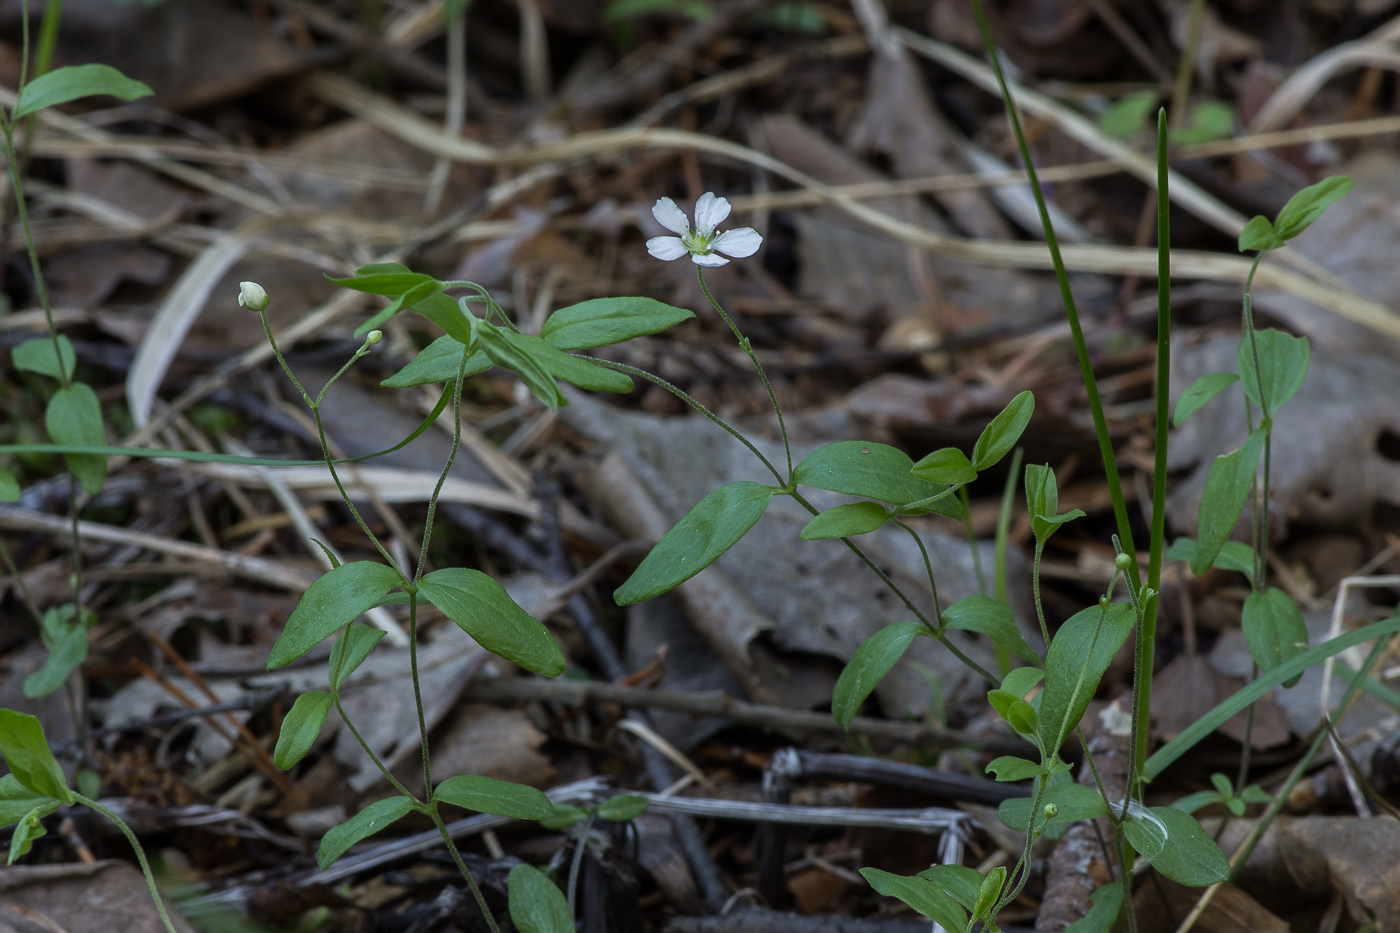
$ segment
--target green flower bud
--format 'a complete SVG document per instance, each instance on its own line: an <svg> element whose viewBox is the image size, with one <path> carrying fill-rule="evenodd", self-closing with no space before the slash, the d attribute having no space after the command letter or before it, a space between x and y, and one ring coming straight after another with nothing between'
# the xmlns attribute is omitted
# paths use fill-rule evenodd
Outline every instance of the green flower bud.
<svg viewBox="0 0 1400 933"><path fill-rule="evenodd" d="M244 306L255 312L262 312L268 307L270 300L266 292L259 284L249 281L240 282L240 293L238 301L240 306Z"/></svg>
<svg viewBox="0 0 1400 933"><path fill-rule="evenodd" d="M1044 806L1043 810L1044 814L1047 819L1053 819L1058 815L1059 809L1057 805L1053 803L1049 803Z"/></svg>
<svg viewBox="0 0 1400 933"><path fill-rule="evenodd" d="M1099 602L1101 609L1107 609L1110 603L1108 596L1104 595L1100 597Z"/></svg>
<svg viewBox="0 0 1400 933"><path fill-rule="evenodd" d="M1124 552L1119 552L1115 558L1115 565L1118 570L1126 572L1132 564L1132 557L1128 554Z"/></svg>
<svg viewBox="0 0 1400 933"><path fill-rule="evenodd" d="M366 337L366 345L372 346L377 344L382 341L383 336L382 331L376 329L369 332Z"/></svg>

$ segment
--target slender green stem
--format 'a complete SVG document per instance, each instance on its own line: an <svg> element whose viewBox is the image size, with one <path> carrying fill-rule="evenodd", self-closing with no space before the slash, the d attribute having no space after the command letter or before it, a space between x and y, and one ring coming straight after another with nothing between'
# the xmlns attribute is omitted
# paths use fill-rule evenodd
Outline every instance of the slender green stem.
<svg viewBox="0 0 1400 933"><path fill-rule="evenodd" d="M74 799L105 817L116 825L133 847L153 901L168 933L178 933L168 913L143 849L134 833L126 823L113 812L97 802L76 793Z"/></svg>
<svg viewBox="0 0 1400 933"><path fill-rule="evenodd" d="M1128 512L1096 379L1059 246L1030 151L985 16L980 0L971 0L973 11L1002 94L1006 109L1035 200L1057 279L1076 351L1112 500L1117 527L1126 551L1135 553ZM1135 561L1128 572L1135 588L1139 585L1139 573Z"/></svg>
<svg viewBox="0 0 1400 933"><path fill-rule="evenodd" d="M307 407L314 410L316 408L316 404L294 373L283 355L271 329L269 320L265 309L258 312L272 351L284 372L302 397Z"/></svg>
<svg viewBox="0 0 1400 933"><path fill-rule="evenodd" d="M660 377L642 369L625 364L601 358L583 356L588 360L606 367L645 379L669 392L696 410L743 444L773 475L780 484L786 486L788 482L771 462L740 432L683 390Z"/></svg>
<svg viewBox="0 0 1400 933"><path fill-rule="evenodd" d="M587 840L597 815L597 810L593 809L584 823L577 827L578 831L575 840L575 849L571 862L566 891L566 899L571 917L576 914L577 906L577 884L587 844Z"/></svg>
<svg viewBox="0 0 1400 933"><path fill-rule="evenodd" d="M1123 907L1126 917L1128 933L1137 933L1138 928L1135 912L1135 906L1132 895L1132 874L1131 865L1128 855L1126 837L1122 824L1115 825L1115 840L1120 868L1120 874L1123 887ZM1131 796L1130 790L1127 796Z"/></svg>
<svg viewBox="0 0 1400 933"><path fill-rule="evenodd" d="M1037 538L1033 559L1033 591L1034 603L1038 622L1048 651L1052 639L1048 630L1048 626L1043 608L1040 587L1040 567L1044 546L1043 542Z"/></svg>
<svg viewBox="0 0 1400 933"><path fill-rule="evenodd" d="M419 556L414 578L415 583L420 579L427 564L428 549L431 541L438 500L459 451L462 433L460 402L465 373L466 362L470 351L464 349L453 389L453 438L450 453L429 500Z"/></svg>
<svg viewBox="0 0 1400 933"><path fill-rule="evenodd" d="M1249 773L1252 748L1252 733L1254 728L1256 704L1252 703L1247 707L1245 726L1242 742L1243 742L1236 784L1236 794L1244 787L1247 781ZM1258 662L1252 662L1250 679L1251 683L1258 675Z"/></svg>
<svg viewBox="0 0 1400 933"><path fill-rule="evenodd" d="M480 889L478 884L463 860L446 826L434 806L429 809L429 813L444 840L446 846L467 883L492 933L500 933L500 928Z"/></svg>
<svg viewBox="0 0 1400 933"><path fill-rule="evenodd" d="M1008 555L1010 520L1017 480L1020 475L1023 452L1022 447L1017 447L1013 453L1010 469L1003 492L995 534L994 597L1006 603L1008 596ZM997 659L999 669L1003 677L1011 670L1012 663L1010 651L997 644Z"/></svg>
<svg viewBox="0 0 1400 933"><path fill-rule="evenodd" d="M958 493L963 509L963 519L980 594L986 596L988 592L975 530L972 522L970 497L965 483L958 488Z"/></svg>
<svg viewBox="0 0 1400 933"><path fill-rule="evenodd" d="M1085 754L1085 759L1097 788L1109 809L1110 821L1114 822L1112 816L1112 801L1102 780L1090 749L1089 742L1080 724L1076 724L1076 732Z"/></svg>
<svg viewBox="0 0 1400 933"><path fill-rule="evenodd" d="M19 591L22 601L38 626L42 626L42 616L23 576L16 566L9 552L2 539L0 539L0 556L11 579Z"/></svg>
<svg viewBox="0 0 1400 933"><path fill-rule="evenodd" d="M941 621L941 608L936 583L934 577L929 554L920 536L907 524L896 517L892 522L908 533L920 551L925 568L934 604L935 618Z"/></svg>
<svg viewBox="0 0 1400 933"><path fill-rule="evenodd" d="M369 745L349 718L342 705L338 692L333 697L334 705L342 720L352 735L387 781L399 793L413 801L420 809L423 805L418 797L407 790L401 782L396 779Z"/></svg>
<svg viewBox="0 0 1400 933"><path fill-rule="evenodd" d="M418 667L417 648L417 609L418 595L416 591L409 591L409 643L411 674L420 734L425 797L431 800L434 792L431 772L428 727L427 728Z"/></svg>
<svg viewBox="0 0 1400 933"><path fill-rule="evenodd" d="M737 326L712 295L703 278L703 267L696 266L698 281L708 301L729 327L756 369L767 392L776 415L785 450L787 469L787 475L791 476L793 468L790 444L782 412L771 383L752 348L751 343L740 331Z"/></svg>

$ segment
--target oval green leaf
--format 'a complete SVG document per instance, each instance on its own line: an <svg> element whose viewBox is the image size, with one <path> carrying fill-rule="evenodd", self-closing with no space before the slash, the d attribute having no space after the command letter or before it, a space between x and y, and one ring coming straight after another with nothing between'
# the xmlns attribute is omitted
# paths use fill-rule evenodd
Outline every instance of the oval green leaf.
<svg viewBox="0 0 1400 933"><path fill-rule="evenodd" d="M619 606L634 604L668 591L706 568L744 536L763 514L774 492L772 487L756 482L737 482L720 487L706 496L657 543L630 578L615 592L614 599Z"/></svg>
<svg viewBox="0 0 1400 933"><path fill-rule="evenodd" d="M452 336L442 336L432 342L399 372L380 382L383 387L404 388L427 384L448 382L456 378L461 367L462 356L467 348ZM473 376L490 369L494 364L484 352L476 351L468 358L464 376Z"/></svg>
<svg viewBox="0 0 1400 933"><path fill-rule="evenodd" d="M72 803L73 795L67 786L64 773L51 753L41 725L36 717L7 709L0 709L0 752L15 779L25 788L43 797L67 803Z"/></svg>
<svg viewBox="0 0 1400 933"><path fill-rule="evenodd" d="M498 331L502 336L522 353L530 356L538 365L555 378L572 384L585 390L618 393L630 392L635 386L630 377L623 373L600 366L584 358L571 355L560 350L541 338L516 332Z"/></svg>
<svg viewBox="0 0 1400 933"><path fill-rule="evenodd" d="M848 727L861 705L885 675L902 656L916 635L927 634L927 628L917 621L900 621L884 627L862 643L843 670L834 689L832 703L833 718L844 727Z"/></svg>
<svg viewBox="0 0 1400 933"><path fill-rule="evenodd" d="M548 877L530 865L520 864L512 868L507 879L509 912L517 933L575 933L575 925L564 895Z"/></svg>
<svg viewBox="0 0 1400 933"><path fill-rule="evenodd" d="M333 692L338 692L342 684L366 659L375 646L387 633L383 630L357 623L353 623L346 627L345 633L334 643L328 662L328 671L330 687Z"/></svg>
<svg viewBox="0 0 1400 933"><path fill-rule="evenodd" d="M380 831L399 819L415 808L414 802L408 797L396 796L371 803L352 818L328 831L321 841L317 856L318 866L324 871L357 842Z"/></svg>
<svg viewBox="0 0 1400 933"><path fill-rule="evenodd" d="M848 441L826 445L812 452L800 462L793 472L793 482L815 488L874 499L898 506L928 499L946 491L948 487L924 481L912 475L913 461L903 452L892 446L870 442ZM932 511L959 519L963 516L960 504L951 494L916 511Z"/></svg>
<svg viewBox="0 0 1400 933"><path fill-rule="evenodd" d="M1197 548L1190 564L1192 572L1202 577L1213 564L1243 511L1254 481L1266 431L1262 426L1250 434L1242 448L1217 457L1208 474L1199 507Z"/></svg>
<svg viewBox="0 0 1400 933"><path fill-rule="evenodd" d="M310 586L289 618L271 652L267 666L269 670L283 667L305 654L322 641L379 603L383 596L402 582L398 572L387 565L368 561L358 561L341 565L326 573Z"/></svg>
<svg viewBox="0 0 1400 933"><path fill-rule="evenodd" d="M1004 409L984 429L975 445L971 459L972 466L979 472L995 464L1013 448L1031 419L1034 411L1034 397L1030 391L1023 391L1013 398Z"/></svg>
<svg viewBox="0 0 1400 933"><path fill-rule="evenodd" d="M802 540L823 540L855 536L872 532L885 525L891 516L889 510L879 503L866 501L838 506L816 516L804 526L801 532Z"/></svg>
<svg viewBox="0 0 1400 933"><path fill-rule="evenodd" d="M154 94L152 89L142 82L128 78L115 68L100 63L57 68L25 84L20 90L12 117L15 121L46 108L89 96L106 95L129 101Z"/></svg>
<svg viewBox="0 0 1400 933"><path fill-rule="evenodd" d="M649 803L648 799L639 795L631 794L614 795L600 805L597 812L600 818L615 822L624 822L629 821L641 815L647 810Z"/></svg>
<svg viewBox="0 0 1400 933"><path fill-rule="evenodd" d="M886 896L895 897L916 911L940 924L947 930L963 930L968 922L967 913L933 882L918 876L908 877L873 868L861 868L860 873L875 891Z"/></svg>
<svg viewBox="0 0 1400 933"><path fill-rule="evenodd" d="M1203 407L1227 387L1239 381L1239 376L1232 373L1208 373L1198 378L1179 398L1173 414L1172 424L1178 427L1191 415Z"/></svg>
<svg viewBox="0 0 1400 933"><path fill-rule="evenodd" d="M84 383L72 383L67 388L59 389L50 400L46 412L46 428L52 440L58 444L85 447L104 446L106 441L99 401L92 389ZM107 460L105 456L89 454L65 454L65 458L86 492L94 495L100 491L105 477Z"/></svg>
<svg viewBox="0 0 1400 933"><path fill-rule="evenodd" d="M1305 379L1310 359L1310 345L1306 338L1293 336L1270 328L1254 332L1254 342L1245 336L1237 352L1237 363L1245 394L1270 417L1296 394ZM1257 347L1259 371L1256 375L1254 351Z"/></svg>
<svg viewBox="0 0 1400 933"><path fill-rule="evenodd" d="M462 568L447 568L430 573L419 581L419 593L438 608L485 649L532 672L551 677L563 673L566 664L558 645L546 627L514 602L502 586L484 572Z"/></svg>
<svg viewBox="0 0 1400 933"><path fill-rule="evenodd" d="M1065 739L1078 723L1096 692L1100 681L1109 664L1132 630L1136 618L1132 605L1126 602L1115 602L1106 607L1095 605L1078 613L1061 625L1052 642L1046 657L1046 683L1039 707L1039 734L1044 755L1053 757Z"/></svg>
<svg viewBox="0 0 1400 933"><path fill-rule="evenodd" d="M951 628L984 634L1000 647L1035 664L1041 664L1041 658L1026 642L1016 625L1011 607L1001 600L975 593L958 601L945 610L940 620L943 625Z"/></svg>
<svg viewBox="0 0 1400 933"><path fill-rule="evenodd" d="M976 479L978 473L969 459L960 449L949 447L932 452L914 464L910 471L915 477L929 482L948 485L969 483Z"/></svg>
<svg viewBox="0 0 1400 933"><path fill-rule="evenodd" d="M557 310L546 321L539 336L554 346L565 351L591 349L661 332L694 316L693 312L644 297L613 297L589 300Z"/></svg>
<svg viewBox="0 0 1400 933"><path fill-rule="evenodd" d="M1270 587L1262 592L1252 592L1245 601L1242 616L1243 633L1252 656L1263 670L1270 670L1308 650L1308 632L1299 607L1287 593L1276 587ZM1294 679L1283 686L1292 687L1298 680Z"/></svg>
<svg viewBox="0 0 1400 933"><path fill-rule="evenodd" d="M47 337L30 339L14 347L11 352L12 362L16 369L36 373L57 379L72 378L76 363L76 355L71 341L65 335L57 335L59 349L57 357L54 351L54 340Z"/></svg>
<svg viewBox="0 0 1400 933"><path fill-rule="evenodd" d="M299 696L291 709L283 720L274 753L274 761L277 766L285 770L292 767L305 757L319 736L334 699L330 692L313 689Z"/></svg>
<svg viewBox="0 0 1400 933"><path fill-rule="evenodd" d="M546 796L535 788L478 775L458 775L440 783L433 797L438 801L478 812L526 820L540 820L554 815L554 807Z"/></svg>
<svg viewBox="0 0 1400 933"><path fill-rule="evenodd" d="M1260 251L1277 248L1283 245L1284 240L1276 233L1273 224L1265 217L1261 215L1255 215L1242 229L1238 239L1238 249L1242 252L1252 250Z"/></svg>
<svg viewBox="0 0 1400 933"><path fill-rule="evenodd" d="M476 328L476 339L481 349L495 364L516 374L540 401L553 411L568 403L549 371L539 347L553 347L538 338L519 341L507 338L508 331L503 331L488 324L478 324Z"/></svg>
<svg viewBox="0 0 1400 933"><path fill-rule="evenodd" d="M1326 208L1352 190L1354 181L1346 176L1332 176L1301 190L1288 201L1278 215L1274 226L1281 240L1286 241L1300 234L1318 218Z"/></svg>
<svg viewBox="0 0 1400 933"><path fill-rule="evenodd" d="M1224 881L1229 877L1230 865L1220 848L1191 815L1173 807L1153 807L1150 812L1166 827L1166 839L1159 853L1148 858L1152 865L1165 876L1181 884L1193 887L1203 887Z"/></svg>

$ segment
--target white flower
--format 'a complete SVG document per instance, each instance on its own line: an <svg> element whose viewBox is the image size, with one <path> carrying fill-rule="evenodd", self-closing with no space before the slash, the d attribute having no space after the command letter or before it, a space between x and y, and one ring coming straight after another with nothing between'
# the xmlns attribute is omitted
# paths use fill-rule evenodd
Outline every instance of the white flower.
<svg viewBox="0 0 1400 933"><path fill-rule="evenodd" d="M651 211L661 226L679 235L654 237L647 241L648 252L654 257L663 260L675 260L689 254L694 263L701 266L716 267L729 263L718 252L734 258L743 258L753 255L762 244L762 237L749 226L716 234L715 228L729 216L731 208L727 200L708 191L697 200L695 210L695 228L691 228L687 217L672 199L664 197L658 200Z"/></svg>
<svg viewBox="0 0 1400 933"><path fill-rule="evenodd" d="M259 313L268 307L270 300L266 292L259 284L249 281L240 282L239 304Z"/></svg>

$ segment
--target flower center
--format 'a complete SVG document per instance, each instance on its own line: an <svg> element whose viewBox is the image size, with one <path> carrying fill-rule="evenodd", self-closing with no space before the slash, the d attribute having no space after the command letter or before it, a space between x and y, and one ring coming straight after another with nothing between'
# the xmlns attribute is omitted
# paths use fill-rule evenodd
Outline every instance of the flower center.
<svg viewBox="0 0 1400 933"><path fill-rule="evenodd" d="M712 252L711 244L714 239L713 232L706 233L699 230L693 230L687 232L682 238L683 245L691 254L706 255Z"/></svg>

